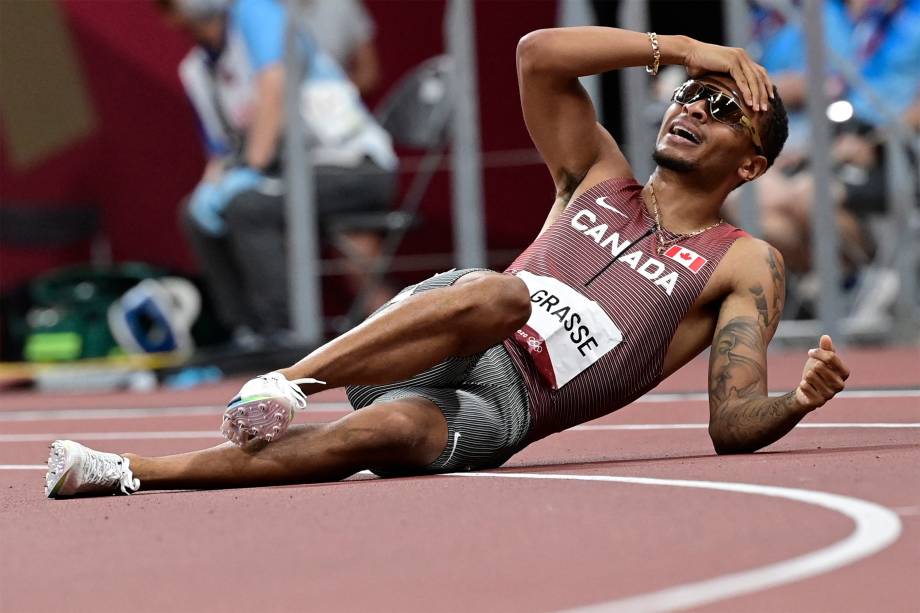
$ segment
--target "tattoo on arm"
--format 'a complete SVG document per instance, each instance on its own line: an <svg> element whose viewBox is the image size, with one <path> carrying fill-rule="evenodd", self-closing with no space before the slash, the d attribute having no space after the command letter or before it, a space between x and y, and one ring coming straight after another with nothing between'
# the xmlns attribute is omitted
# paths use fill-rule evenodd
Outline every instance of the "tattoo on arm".
<svg viewBox="0 0 920 613"><path fill-rule="evenodd" d="M794 391L779 397L769 397L753 398L737 404L721 407L712 417L710 423L710 434L717 452L721 454L732 453L751 453L778 440L794 428L805 414L796 410Z"/></svg>
<svg viewBox="0 0 920 613"><path fill-rule="evenodd" d="M771 281L773 286L772 313L768 320L768 329L775 329L783 310L785 299L785 273L784 264L776 258L776 252L771 248L768 252L767 261L771 276Z"/></svg>
<svg viewBox="0 0 920 613"><path fill-rule="evenodd" d="M751 294L758 312L758 318L766 335L776 327L782 312L785 296L785 273L783 265L776 257L774 251L770 248L766 259L771 279L770 293L772 300L768 301L767 296L768 292L761 283L757 283L749 288Z"/></svg>
<svg viewBox="0 0 920 613"><path fill-rule="evenodd" d="M790 410L794 409L794 392L790 392L782 396L773 398L768 398L766 402L760 403L749 403L742 406L739 411L735 412L739 421L744 420L767 419L772 419L784 417Z"/></svg>
<svg viewBox="0 0 920 613"><path fill-rule="evenodd" d="M711 401L722 404L731 399L743 399L759 392L760 384L765 378L765 369L759 358L763 353L763 338L756 320L748 317L739 317L730 321L718 331L713 346L711 359L710 392Z"/></svg>
<svg viewBox="0 0 920 613"><path fill-rule="evenodd" d="M769 328L770 322L770 314L763 286L759 283L758 283L748 289L753 296L753 297L759 316L763 328Z"/></svg>
<svg viewBox="0 0 920 613"><path fill-rule="evenodd" d="M796 409L794 392L773 399L766 395L765 343L762 331L762 311L757 317L736 317L717 331L710 359L710 400L711 410L710 433L718 453L752 452L779 439L795 426L802 416Z"/></svg>

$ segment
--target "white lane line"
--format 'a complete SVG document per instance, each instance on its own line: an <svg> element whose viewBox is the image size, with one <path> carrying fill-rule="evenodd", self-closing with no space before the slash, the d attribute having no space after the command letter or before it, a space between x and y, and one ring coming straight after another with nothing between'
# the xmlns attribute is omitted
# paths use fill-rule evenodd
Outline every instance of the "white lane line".
<svg viewBox="0 0 920 613"><path fill-rule="evenodd" d="M62 433L44 433L0 435L0 443L49 442L58 439L70 439L82 441L133 440L201 439L224 439L218 429L201 431L172 431L166 432L162 431L140 432L84 432Z"/></svg>
<svg viewBox="0 0 920 613"><path fill-rule="evenodd" d="M71 439L84 441L186 439L224 439L217 429L211 430L159 431L83 432L59 433L40 433L0 434L0 443L18 443L51 441L57 439ZM696 424L605 424L576 426L566 431L640 431L663 430L694 430L707 429L708 425L704 423ZM909 429L920 428L920 423L842 423L813 423L799 424L795 428L818 429L828 428L837 429L900 429L905 428Z"/></svg>
<svg viewBox="0 0 920 613"><path fill-rule="evenodd" d="M835 398L869 399L888 398L920 398L920 389L858 389L854 390L844 390L836 395ZM633 404L647 404L695 401L709 401L708 392L679 392L677 393L651 393L637 399ZM768 396L775 397L783 395L788 392L770 392Z"/></svg>
<svg viewBox="0 0 920 613"><path fill-rule="evenodd" d="M803 489L730 482L684 480L596 475L579 475L531 473L454 473L446 476L519 479L586 481L665 486L712 490L780 498L818 506L843 514L855 523L855 528L847 537L827 547L779 562L706 580L674 586L661 590L573 609L569 613L646 613L687 609L787 584L830 572L881 551L896 541L903 527L897 514L875 503L847 496ZM0 465L2 470L45 469L45 465Z"/></svg>
<svg viewBox="0 0 920 613"><path fill-rule="evenodd" d="M879 552L895 542L901 533L902 525L897 515L883 506L861 499L818 491L743 483L587 475L524 473L453 473L449 476L492 478L586 481L665 486L712 490L781 498L822 507L843 514L855 523L855 528L847 537L827 547L785 560L760 567L625 598L572 609L569 613L644 613L682 610L787 584L829 572Z"/></svg>
<svg viewBox="0 0 920 613"><path fill-rule="evenodd" d="M848 398L920 398L920 389L859 389L855 390L844 390L835 397Z"/></svg>
<svg viewBox="0 0 920 613"><path fill-rule="evenodd" d="M576 431L599 431L610 430L633 431L668 430L689 430L708 429L708 423L680 423L678 424L605 424L581 425L568 429ZM830 423L811 422L798 424L795 429L853 428L858 429L903 429L920 428L920 423L906 422L877 423L873 422L850 422Z"/></svg>
<svg viewBox="0 0 920 613"><path fill-rule="evenodd" d="M46 464L33 464L35 465L27 464L0 464L0 471L5 470L9 471L22 470L39 470L46 471L48 468ZM372 476L377 477L370 470L364 470L354 474L357 476Z"/></svg>
<svg viewBox="0 0 920 613"><path fill-rule="evenodd" d="M45 410L22 410L0 411L0 422L60 420L122 419L143 417L217 415L222 414L223 407L215 405L197 405L195 406L176 406L136 408L81 409ZM838 394L836 398L920 398L920 389L879 389L875 390L845 390ZM636 400L633 404L655 404L679 402L697 402L708 401L708 394L701 392L684 392L680 393L650 393ZM304 411L308 413L319 412L348 412L353 409L348 402L311 402ZM769 396L780 396L783 392L771 392Z"/></svg>
<svg viewBox="0 0 920 613"><path fill-rule="evenodd" d="M201 405L197 406L175 406L156 408L122 408L100 409L36 410L19 410L0 412L0 422L14 422L56 420L76 420L121 419L145 417L180 416L221 415L225 408L212 405ZM311 403L304 412L330 412L351 411L351 405L346 402Z"/></svg>

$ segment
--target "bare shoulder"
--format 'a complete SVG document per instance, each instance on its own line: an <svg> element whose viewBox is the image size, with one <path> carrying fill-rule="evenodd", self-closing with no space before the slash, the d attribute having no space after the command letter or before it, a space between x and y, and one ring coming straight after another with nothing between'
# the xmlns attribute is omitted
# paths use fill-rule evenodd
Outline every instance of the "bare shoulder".
<svg viewBox="0 0 920 613"><path fill-rule="evenodd" d="M781 269L783 276L785 268L782 256L778 250L766 241L750 236L745 236L736 240L729 250L724 259L729 268L742 279L761 273L763 267L769 270L776 269Z"/></svg>
<svg viewBox="0 0 920 613"><path fill-rule="evenodd" d="M752 237L744 237L736 240L724 258L724 281L729 288L731 296L736 300L753 301L760 323L770 336L778 323L785 301L785 265L781 254L777 249L765 241Z"/></svg>

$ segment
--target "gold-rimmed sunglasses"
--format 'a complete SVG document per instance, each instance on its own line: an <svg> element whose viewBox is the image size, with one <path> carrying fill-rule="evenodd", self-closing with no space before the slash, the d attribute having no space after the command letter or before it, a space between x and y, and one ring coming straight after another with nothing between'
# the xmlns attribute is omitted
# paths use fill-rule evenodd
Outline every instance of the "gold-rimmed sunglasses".
<svg viewBox="0 0 920 613"><path fill-rule="evenodd" d="M710 117L734 128L746 129L750 134L757 153L764 156L762 144L758 129L754 123L745 113L741 105L731 96L704 83L694 80L688 80L675 90L670 101L684 105L688 105L701 99L707 99Z"/></svg>

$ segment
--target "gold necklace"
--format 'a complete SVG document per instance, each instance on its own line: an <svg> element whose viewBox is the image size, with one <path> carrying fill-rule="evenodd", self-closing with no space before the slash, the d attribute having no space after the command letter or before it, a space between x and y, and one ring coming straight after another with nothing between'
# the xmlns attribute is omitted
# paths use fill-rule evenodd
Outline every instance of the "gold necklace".
<svg viewBox="0 0 920 613"><path fill-rule="evenodd" d="M720 218L718 222L692 232L682 234L674 233L676 238L665 239L661 222L658 203L651 180L648 184L653 206L656 238L656 250L659 256L664 254L665 251L670 247L685 239L695 236L722 224L724 220Z"/></svg>

